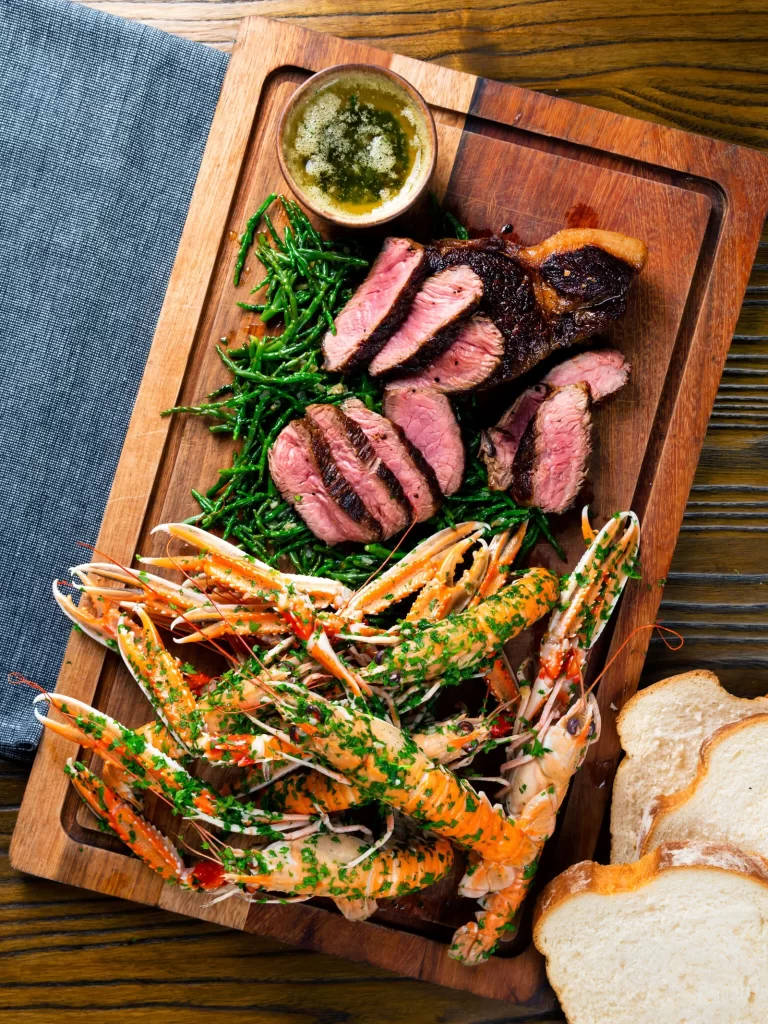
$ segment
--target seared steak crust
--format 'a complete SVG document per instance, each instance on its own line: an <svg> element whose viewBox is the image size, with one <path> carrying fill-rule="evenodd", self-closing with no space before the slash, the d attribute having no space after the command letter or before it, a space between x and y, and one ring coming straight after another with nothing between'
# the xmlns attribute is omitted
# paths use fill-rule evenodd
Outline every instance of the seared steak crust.
<svg viewBox="0 0 768 1024"><path fill-rule="evenodd" d="M351 515L335 500L324 483L322 470L317 460L311 427L304 419L291 421L279 434L269 453L269 463L272 476L283 498L295 508L316 536L330 544L352 541L365 543L375 538L377 532L369 527L362 504L347 500L347 494L341 494L342 502L350 511Z"/></svg>
<svg viewBox="0 0 768 1024"><path fill-rule="evenodd" d="M591 449L591 401L588 385L583 382L553 389L541 404L525 431L516 452L513 467L512 495L519 505L540 507L544 512L561 513L571 507L586 477L587 462Z"/></svg>
<svg viewBox="0 0 768 1024"><path fill-rule="evenodd" d="M537 246L524 249L496 236L466 241L445 239L428 246L429 269L434 273L446 267L467 263L483 281L484 293L479 309L490 317L504 336L506 344L502 364L484 386L490 386L513 379L525 373L557 349L574 344L606 329L625 312L629 287L640 268L597 244L589 242L590 232L577 232L569 242L569 232L562 232ZM569 247L577 237L580 243L575 247ZM598 239L602 233L594 231L593 236ZM561 248L551 248L555 241Z"/></svg>
<svg viewBox="0 0 768 1024"><path fill-rule="evenodd" d="M339 471L331 449L321 431L305 420L309 427L310 433L312 455L320 473L324 486L335 502L344 513L370 535L370 540L382 540L383 530L381 524L370 514L361 498ZM297 509L301 511L300 504Z"/></svg>
<svg viewBox="0 0 768 1024"><path fill-rule="evenodd" d="M369 374L376 376L394 371L409 370L422 366L444 350L453 341L463 320L473 312L482 298L483 292L482 280L464 263L460 262L426 279L415 295L405 320L370 363Z"/></svg>
<svg viewBox="0 0 768 1024"><path fill-rule="evenodd" d="M483 386L511 379L525 372L547 356L551 350L551 333L537 299L531 275L519 264L509 258L503 239L492 237L470 241L442 240L429 247L430 268L434 272L439 268L468 264L483 282L484 294L479 307L495 324L505 339L505 349L500 366Z"/></svg>
<svg viewBox="0 0 768 1024"><path fill-rule="evenodd" d="M342 407L346 415L356 423L365 434L376 454L398 480L411 507L413 517L418 523L428 519L439 509L443 497L437 478L431 466L407 438L400 427L385 417L369 409L358 398L345 401Z"/></svg>
<svg viewBox="0 0 768 1024"><path fill-rule="evenodd" d="M448 347L421 370L412 375L399 378L392 384L412 385L422 387L429 387L447 394L471 391L476 389L492 376L501 363L505 349L504 337L493 322L486 316L476 315L461 324L459 330Z"/></svg>
<svg viewBox="0 0 768 1024"><path fill-rule="evenodd" d="M461 485L465 463L465 452L460 428L449 399L441 393L429 388L405 387L386 387L384 397L384 411L387 417L401 427L406 436L420 451L433 468L442 492L447 495L453 494Z"/></svg>
<svg viewBox="0 0 768 1024"><path fill-rule="evenodd" d="M405 238L388 238L365 279L335 319L336 333L328 332L323 341L326 370L348 372L365 364L376 355L407 315L413 298L428 270L426 251L421 244Z"/></svg>
<svg viewBox="0 0 768 1024"><path fill-rule="evenodd" d="M514 460L522 438L528 425L548 393L548 387L543 384L537 384L523 392L505 413L497 425L482 432L479 456L487 468L489 488L493 490L508 490L512 484Z"/></svg>
<svg viewBox="0 0 768 1024"><path fill-rule="evenodd" d="M526 429L542 403L554 389L584 383L588 388L592 401L597 403L622 388L629 378L630 368L622 354L612 348L581 352L551 369L542 382L526 389L506 411L496 425L483 432L481 440L480 457L487 466L489 488L496 490L508 490L513 483L516 455ZM515 486L524 488L522 483Z"/></svg>
<svg viewBox="0 0 768 1024"><path fill-rule="evenodd" d="M361 428L336 405L309 405L306 410L306 416L312 427L321 433L330 451L339 475L344 478L363 503L369 513L380 525L384 539L406 528L411 522L411 507L397 478L378 457Z"/></svg>

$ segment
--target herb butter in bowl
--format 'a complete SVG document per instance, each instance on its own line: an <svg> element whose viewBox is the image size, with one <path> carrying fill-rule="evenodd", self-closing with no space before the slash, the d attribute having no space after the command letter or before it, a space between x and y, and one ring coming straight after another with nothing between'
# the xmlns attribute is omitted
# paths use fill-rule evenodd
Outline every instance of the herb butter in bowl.
<svg viewBox="0 0 768 1024"><path fill-rule="evenodd" d="M421 95L399 75L375 65L353 64L334 66L311 77L294 94L282 114L278 130L278 155L282 172L296 197L317 215L348 227L366 227L389 221L409 208L426 189L436 161L437 143L433 117Z"/></svg>

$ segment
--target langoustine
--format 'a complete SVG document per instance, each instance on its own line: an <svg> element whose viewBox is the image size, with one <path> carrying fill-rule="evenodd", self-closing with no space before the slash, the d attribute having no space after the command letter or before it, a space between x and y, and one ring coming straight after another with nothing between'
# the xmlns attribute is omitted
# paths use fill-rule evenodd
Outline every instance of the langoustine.
<svg viewBox="0 0 768 1024"><path fill-rule="evenodd" d="M161 719L130 735L128 746L146 740L153 770L137 782L136 762L108 756L105 783L114 797L138 813L137 788L152 787L186 816L221 829L256 835L261 842L287 834L290 843L318 842L338 829L338 812L374 800L390 808L385 836L363 851L362 860L390 850L395 821L413 820L433 834L426 843L454 842L471 850L471 869L462 882L462 893L483 899L482 917L458 932L451 954L471 963L486 958L513 918L570 778L593 734L594 703L588 699L580 710L573 702L573 667L583 668L582 649L595 639L574 629L563 604L554 612L539 671L552 673L546 703L530 713L540 719L538 740L563 738L561 781L543 786L552 765L536 758L521 766L513 755L504 807L496 805L451 770L464 768L479 747L504 742L522 720L531 692L519 687L502 653L505 641L540 618L558 601L558 578L542 568L509 575L526 530L506 531L486 544L481 523L466 523L435 535L354 595L332 581L308 581L275 571L201 531L171 524L166 530L194 545L195 554L143 560L152 567L181 569L184 584L98 562L75 570L97 614L57 594L65 612L99 641L117 648ZM485 678L501 703L497 710L474 719L464 713L442 723L422 716L440 687L472 675ZM608 616L622 588L616 573L634 557L628 542L619 558L612 543L594 559L592 589L564 590L559 599ZM182 631L182 642L231 643L230 672L209 680L169 653L156 627ZM255 803L245 804L193 779L184 766L194 757L252 772L243 788L261 790ZM105 716L82 705L64 723L45 721L54 730L98 752ZM389 628L368 624L367 618L416 593L411 613ZM539 799L512 813L509 786L524 768ZM412 879L414 889L432 883L434 871ZM125 741L128 733L110 720L108 731ZM343 912L365 917L355 897ZM165 756L165 774L157 771L156 749ZM489 924L479 945L472 929ZM577 717L582 724L574 734L566 726ZM67 699L55 694L53 705L61 710ZM104 576L120 585L113 588L99 582Z"/></svg>

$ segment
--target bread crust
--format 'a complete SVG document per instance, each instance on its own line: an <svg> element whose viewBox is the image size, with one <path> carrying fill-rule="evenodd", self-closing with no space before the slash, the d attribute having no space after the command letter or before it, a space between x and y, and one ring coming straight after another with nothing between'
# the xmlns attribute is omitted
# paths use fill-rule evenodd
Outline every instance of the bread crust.
<svg viewBox="0 0 768 1024"><path fill-rule="evenodd" d="M725 844L699 844L680 842L672 842L663 844L633 863L602 865L590 860L573 865L547 885L537 900L533 920L533 942L541 952L539 939L542 921L559 904L584 892L608 896L634 891L651 882L662 872L680 869L714 869L745 874L768 889L768 862L761 857Z"/></svg>
<svg viewBox="0 0 768 1024"><path fill-rule="evenodd" d="M616 719L616 728L623 748L624 744L624 737L621 732L629 714L635 710L637 706L650 696L671 685L676 685L696 678L707 677L709 681L714 682L718 687L722 688L719 678L710 670L702 669L678 674L656 682L636 692L623 706Z"/></svg>
<svg viewBox="0 0 768 1024"><path fill-rule="evenodd" d="M593 862L583 862L572 866L548 884L540 895L535 907L533 921L533 941L537 949L546 956L541 931L547 916L561 904L585 892L607 896L635 891L652 883L661 873L680 870L717 870L742 875L768 890L768 863L759 856L749 854L737 848L720 844L698 844L675 842L664 844L633 863L603 865ZM547 969L550 982L560 1003L564 1003L564 994L549 974L549 961L547 957Z"/></svg>
<svg viewBox="0 0 768 1024"><path fill-rule="evenodd" d="M699 755L699 762L695 776L689 785L671 795L663 795L656 798L649 809L649 817L641 833L639 841L641 857L648 853L659 825L669 814L691 799L705 779L709 772L713 754L719 745L734 735L757 724L768 722L768 713L758 713L733 723L722 726L703 742Z"/></svg>
<svg viewBox="0 0 768 1024"><path fill-rule="evenodd" d="M759 696L754 698L738 698L728 693L714 673L704 668L679 674L659 681L637 692L623 707L616 719L616 727L622 747L626 753L617 770L613 785L614 797L610 818L612 862L628 858L627 849L629 841L633 839L633 855L637 857L637 846L644 831L636 831L635 821L637 808L628 790L628 780L633 778L633 771L641 769L644 762L643 756L632 752L629 734L629 722L646 700L658 698L660 691L693 683L698 686L713 687L722 693L724 701L736 702L745 709L745 718L753 714L768 713L768 698ZM649 794L648 801L658 799L661 793ZM682 779L676 787L668 786L676 791L682 784ZM698 758L699 750L692 753ZM644 809L647 816L647 803Z"/></svg>

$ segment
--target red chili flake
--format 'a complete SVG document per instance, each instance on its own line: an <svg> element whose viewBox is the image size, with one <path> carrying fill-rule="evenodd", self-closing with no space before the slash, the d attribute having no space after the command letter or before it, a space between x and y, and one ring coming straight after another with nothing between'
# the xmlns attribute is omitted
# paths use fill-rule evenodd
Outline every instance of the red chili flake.
<svg viewBox="0 0 768 1024"><path fill-rule="evenodd" d="M193 868L192 875L192 879L194 883L206 890L214 890L218 888L222 885L224 876L224 868L220 864L209 861L202 861Z"/></svg>
<svg viewBox="0 0 768 1024"><path fill-rule="evenodd" d="M192 674L186 675L186 680L190 689L195 693L199 693L205 687L210 683L213 677L207 675L201 672L197 672Z"/></svg>
<svg viewBox="0 0 768 1024"><path fill-rule="evenodd" d="M490 729L490 736L493 738L499 738L507 735L513 730L515 719L503 714L497 717Z"/></svg>

